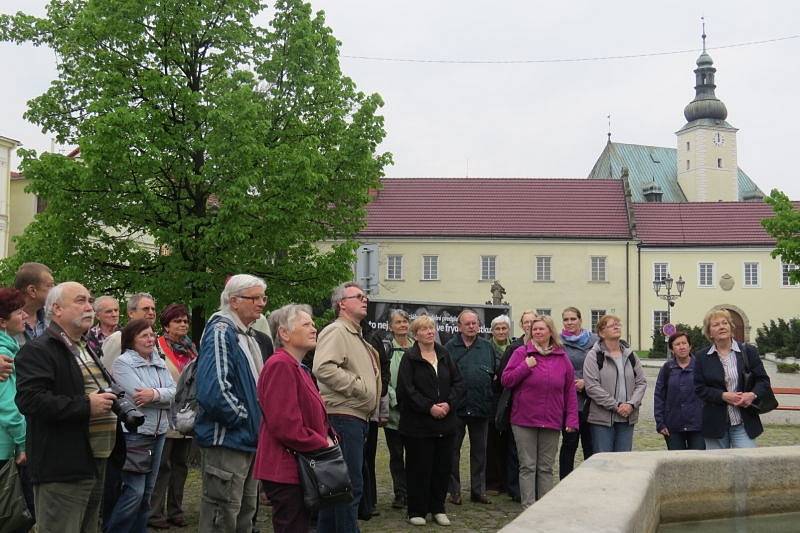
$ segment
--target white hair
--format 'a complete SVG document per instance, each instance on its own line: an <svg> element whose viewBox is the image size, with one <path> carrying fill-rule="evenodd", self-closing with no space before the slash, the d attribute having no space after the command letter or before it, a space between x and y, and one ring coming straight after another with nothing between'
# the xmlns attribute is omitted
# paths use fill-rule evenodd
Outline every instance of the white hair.
<svg viewBox="0 0 800 533"><path fill-rule="evenodd" d="M62 304L63 293L65 286L68 282L62 282L55 286L49 291L44 305L45 319L48 323L52 320L53 314L53 308L56 303Z"/></svg>
<svg viewBox="0 0 800 533"><path fill-rule="evenodd" d="M490 325L490 329L493 329L495 325L502 323L506 324L509 328L511 327L511 323L510 319L508 315L503 314L496 317L492 320Z"/></svg>
<svg viewBox="0 0 800 533"><path fill-rule="evenodd" d="M253 287L259 287L266 290L266 282L261 278L247 274L238 274L231 277L227 282L220 296L220 311L230 311L230 299Z"/></svg>
<svg viewBox="0 0 800 533"><path fill-rule="evenodd" d="M100 311L101 306L107 302L112 302L118 304L117 299L112 296L108 295L103 295L97 298L96 298L93 304L93 308L96 314Z"/></svg>
<svg viewBox="0 0 800 533"><path fill-rule="evenodd" d="M363 288L357 282L349 281L351 282L346 282L339 285L333 289L331 297L331 302L332 308L334 312L334 316L338 318L340 310L340 303L344 298L346 288L357 287L363 291Z"/></svg>
<svg viewBox="0 0 800 533"><path fill-rule="evenodd" d="M279 328L283 327L290 332L294 329L296 320L301 312L305 312L311 317L313 313L312 309L309 305L303 304L287 304L271 313L268 320L270 329L274 336L273 343L276 348L284 346L279 334Z"/></svg>
<svg viewBox="0 0 800 533"><path fill-rule="evenodd" d="M139 292L134 294L128 298L126 308L128 312L139 309L137 308L141 300L145 298L152 300L155 306L156 299L149 293L145 292Z"/></svg>

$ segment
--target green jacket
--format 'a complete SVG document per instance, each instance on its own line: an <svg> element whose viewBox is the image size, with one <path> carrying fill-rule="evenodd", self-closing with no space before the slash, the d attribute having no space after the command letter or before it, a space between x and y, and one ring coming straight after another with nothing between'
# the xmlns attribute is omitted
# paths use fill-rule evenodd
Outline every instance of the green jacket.
<svg viewBox="0 0 800 533"><path fill-rule="evenodd" d="M16 390L16 376L13 371L7 380L0 382L0 460L12 459L18 454L25 451L26 425L25 419L19 411L15 402ZM18 342L3 331L0 331L0 354L5 355L14 359L19 349Z"/></svg>
<svg viewBox="0 0 800 533"><path fill-rule="evenodd" d="M494 417L493 382L498 369L498 364L495 354L495 350L491 342L479 336L468 349L464 343L461 335L457 334L449 341L445 347L462 375L466 392L463 401L457 409L458 416L489 418Z"/></svg>
<svg viewBox="0 0 800 533"><path fill-rule="evenodd" d="M393 338L384 340L384 345L388 356L390 360L390 379L388 387L389 409L389 415L386 427L390 429L399 430L399 425L400 413L397 398L397 379L400 363L407 350L399 345ZM410 340L409 348L413 346L414 342Z"/></svg>

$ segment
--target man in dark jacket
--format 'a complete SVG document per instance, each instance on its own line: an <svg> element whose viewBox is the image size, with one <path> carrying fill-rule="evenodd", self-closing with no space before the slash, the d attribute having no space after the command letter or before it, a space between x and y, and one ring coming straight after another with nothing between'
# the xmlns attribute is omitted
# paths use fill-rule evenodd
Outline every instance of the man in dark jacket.
<svg viewBox="0 0 800 533"><path fill-rule="evenodd" d="M49 291L44 310L52 322L43 335L25 344L17 359L17 405L28 421L27 449L31 479L34 485L38 530L72 533L97 531L106 463L115 443L116 417L111 411L114 394L101 392L99 388L109 386L95 358L86 350L83 336L91 326L94 316L90 294L86 288L76 282L64 282Z"/></svg>
<svg viewBox="0 0 800 533"><path fill-rule="evenodd" d="M498 369L494 349L489 341L478 336L480 325L479 318L473 310L465 309L458 316L459 335L452 338L445 346L462 375L466 393L463 401L457 410L459 423L456 436L449 490L451 502L457 505L461 504L461 487L459 467L461 446L467 430L469 431L470 451L470 488L472 501L486 504L490 502L485 492L486 448L489 418L495 416L492 411L493 401L493 382Z"/></svg>

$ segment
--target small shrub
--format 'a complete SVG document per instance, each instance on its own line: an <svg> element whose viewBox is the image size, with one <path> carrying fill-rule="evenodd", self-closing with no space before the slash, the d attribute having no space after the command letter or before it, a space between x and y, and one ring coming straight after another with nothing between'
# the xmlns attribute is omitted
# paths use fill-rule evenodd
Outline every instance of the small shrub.
<svg viewBox="0 0 800 533"><path fill-rule="evenodd" d="M779 357L788 350L796 353L796 349L800 343L800 319L795 318L787 320L779 318L776 320L770 320L769 325L765 324L761 327L757 329L756 342L761 353L765 353L774 352ZM782 356L795 355L790 353Z"/></svg>
<svg viewBox="0 0 800 533"><path fill-rule="evenodd" d="M777 372L784 373L796 373L800 370L800 366L796 363L786 363L781 362L777 363Z"/></svg>
<svg viewBox="0 0 800 533"><path fill-rule="evenodd" d="M709 345L709 341L705 337L702 332L702 328L698 326L688 326L687 324L679 323L676 326L677 330L687 333L693 352ZM649 357L652 358L661 358L663 359L667 357L667 349L666 338L659 329L654 330L652 337L653 343Z"/></svg>

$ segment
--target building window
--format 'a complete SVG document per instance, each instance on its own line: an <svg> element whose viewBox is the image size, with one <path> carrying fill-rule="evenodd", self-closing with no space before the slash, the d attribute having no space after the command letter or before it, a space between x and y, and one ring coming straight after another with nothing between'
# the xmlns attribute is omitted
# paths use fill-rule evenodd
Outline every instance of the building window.
<svg viewBox="0 0 800 533"><path fill-rule="evenodd" d="M686 160L686 170L689 170L690 168L690 160Z"/></svg>
<svg viewBox="0 0 800 533"><path fill-rule="evenodd" d="M686 151L690 151L690 143L688 140L686 143Z"/></svg>
<svg viewBox="0 0 800 533"><path fill-rule="evenodd" d="M552 281L551 260L552 258L549 256L536 256L536 264L535 281Z"/></svg>
<svg viewBox="0 0 800 533"><path fill-rule="evenodd" d="M718 158L717 161L717 166L718 168L722 168L722 158Z"/></svg>
<svg viewBox="0 0 800 533"><path fill-rule="evenodd" d="M552 310L548 308L537 308L536 310L536 314L540 316L551 316Z"/></svg>
<svg viewBox="0 0 800 533"><path fill-rule="evenodd" d="M604 256L591 256L591 281L596 282L603 282L607 281L607 258Z"/></svg>
<svg viewBox="0 0 800 533"><path fill-rule="evenodd" d="M698 263L698 287L713 287L714 271L714 263Z"/></svg>
<svg viewBox="0 0 800 533"><path fill-rule="evenodd" d="M759 262L744 262L744 287L758 287L760 283Z"/></svg>
<svg viewBox="0 0 800 533"><path fill-rule="evenodd" d="M387 255L387 271L386 280L402 280L403 278L402 262L403 256L401 255Z"/></svg>
<svg viewBox="0 0 800 533"><path fill-rule="evenodd" d="M424 255L423 258L423 280L439 280L438 265L438 256L434 255Z"/></svg>
<svg viewBox="0 0 800 533"><path fill-rule="evenodd" d="M653 263L653 281L660 281L664 280L667 276L669 265L668 263Z"/></svg>
<svg viewBox="0 0 800 533"><path fill-rule="evenodd" d="M790 279L790 272L800 269L800 266L791 264L782 263L782 286L785 287L800 286L800 283L794 282Z"/></svg>
<svg viewBox="0 0 800 533"><path fill-rule="evenodd" d="M659 330L660 331L663 325L667 323L669 319L669 315L668 311L655 310L657 311L653 311L653 331Z"/></svg>
<svg viewBox="0 0 800 533"><path fill-rule="evenodd" d="M598 321L599 323L600 318L606 314L606 309L591 309L591 331L596 333L597 326Z"/></svg>
<svg viewBox="0 0 800 533"><path fill-rule="evenodd" d="M481 256L481 266L480 279L484 281L496 280L496 256Z"/></svg>

